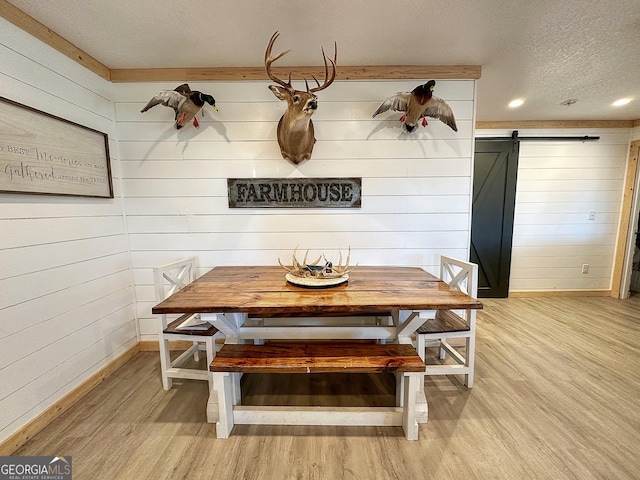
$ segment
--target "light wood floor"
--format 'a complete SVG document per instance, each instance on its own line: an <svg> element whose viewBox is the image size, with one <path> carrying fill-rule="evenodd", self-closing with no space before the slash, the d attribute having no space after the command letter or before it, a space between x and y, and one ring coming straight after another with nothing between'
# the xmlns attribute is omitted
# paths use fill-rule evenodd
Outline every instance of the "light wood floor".
<svg viewBox="0 0 640 480"><path fill-rule="evenodd" d="M408 443L400 427L358 427L236 426L229 440L216 440L214 426L205 423L206 383L185 380L166 393L160 386L158 353L140 353L16 453L20 455L73 455L74 480L92 479L328 479L409 479L580 479L639 479L640 471L640 296L624 301L603 297L581 298L518 298L484 301L485 309L478 317L476 383L469 391L456 379L435 376L425 380L430 413L428 423L420 426L420 440ZM322 387L339 394L345 403L358 404L366 400L356 392L365 387L377 405L393 401L393 384L384 375L362 380L349 375L349 382L336 385L331 378L314 375L288 377L276 392L265 378L248 377L244 383L245 399L253 402L323 401L328 396L319 392Z"/></svg>

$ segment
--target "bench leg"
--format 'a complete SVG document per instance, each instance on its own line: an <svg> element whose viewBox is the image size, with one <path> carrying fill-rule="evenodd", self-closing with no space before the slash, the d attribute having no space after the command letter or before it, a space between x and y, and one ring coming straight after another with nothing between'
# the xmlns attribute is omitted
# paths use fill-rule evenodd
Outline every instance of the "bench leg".
<svg viewBox="0 0 640 480"><path fill-rule="evenodd" d="M475 348L475 337L467 337L466 342L466 365L470 372L465 376L465 385L469 388L473 388L474 376Z"/></svg>
<svg viewBox="0 0 640 480"><path fill-rule="evenodd" d="M172 386L172 379L167 375L167 371L171 366L170 349L168 340L162 337L162 332L160 332L159 345L160 356L161 370L162 384L164 390L170 390Z"/></svg>
<svg viewBox="0 0 640 480"><path fill-rule="evenodd" d="M403 423L403 427L407 440L418 440L418 424L416 416L417 387L419 382L422 377L421 373L405 374L404 388Z"/></svg>
<svg viewBox="0 0 640 480"><path fill-rule="evenodd" d="M214 388L217 393L218 399L219 418L216 424L216 432L217 438L228 438L234 426L233 411L233 391L231 374L228 372L213 372L214 380Z"/></svg>

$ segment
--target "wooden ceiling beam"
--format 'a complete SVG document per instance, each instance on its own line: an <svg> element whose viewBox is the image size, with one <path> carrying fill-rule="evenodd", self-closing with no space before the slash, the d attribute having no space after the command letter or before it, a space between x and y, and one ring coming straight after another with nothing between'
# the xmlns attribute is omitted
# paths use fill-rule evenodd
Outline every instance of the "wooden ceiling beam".
<svg viewBox="0 0 640 480"><path fill-rule="evenodd" d="M111 82L188 81L227 81L250 80L269 80L264 67L224 67L190 68L125 69L111 69ZM410 66L337 66L336 80L402 79L480 79L481 66L465 65L433 66ZM274 67L273 72L277 75L285 77L291 72L293 79L311 78L312 74L317 78L324 78L324 67L296 66L290 67Z"/></svg>

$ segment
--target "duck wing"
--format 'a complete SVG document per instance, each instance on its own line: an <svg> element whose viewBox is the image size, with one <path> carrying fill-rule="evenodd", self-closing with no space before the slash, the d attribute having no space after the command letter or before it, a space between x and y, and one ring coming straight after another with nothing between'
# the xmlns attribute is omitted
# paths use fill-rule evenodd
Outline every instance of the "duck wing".
<svg viewBox="0 0 640 480"><path fill-rule="evenodd" d="M174 89L175 91L180 93L186 96L189 96L192 92L188 84L186 83L180 85Z"/></svg>
<svg viewBox="0 0 640 480"><path fill-rule="evenodd" d="M439 119L441 121L457 132L458 131L453 112L449 105L442 99L433 95L431 99L427 104L423 114L427 116Z"/></svg>
<svg viewBox="0 0 640 480"><path fill-rule="evenodd" d="M159 104L173 108L176 114L177 115L181 110L188 97L178 91L172 90L160 90L151 98L147 104L141 111L142 113Z"/></svg>
<svg viewBox="0 0 640 480"><path fill-rule="evenodd" d="M373 115L372 118L379 114L389 110L400 111L405 111L408 109L409 101L411 97L411 92L397 92L397 93L389 97L381 104Z"/></svg>

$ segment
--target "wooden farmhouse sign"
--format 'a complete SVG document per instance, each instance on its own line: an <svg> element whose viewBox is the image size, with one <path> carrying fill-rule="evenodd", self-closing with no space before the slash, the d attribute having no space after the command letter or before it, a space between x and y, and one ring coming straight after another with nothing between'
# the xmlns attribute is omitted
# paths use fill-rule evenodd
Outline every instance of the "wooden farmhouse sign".
<svg viewBox="0 0 640 480"><path fill-rule="evenodd" d="M107 135L103 133L0 97L0 192L113 198L113 193Z"/></svg>
<svg viewBox="0 0 640 480"><path fill-rule="evenodd" d="M229 178L228 183L228 199L230 208L361 208L361 178Z"/></svg>

